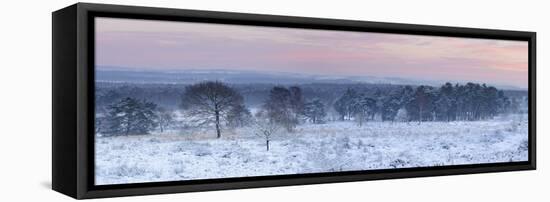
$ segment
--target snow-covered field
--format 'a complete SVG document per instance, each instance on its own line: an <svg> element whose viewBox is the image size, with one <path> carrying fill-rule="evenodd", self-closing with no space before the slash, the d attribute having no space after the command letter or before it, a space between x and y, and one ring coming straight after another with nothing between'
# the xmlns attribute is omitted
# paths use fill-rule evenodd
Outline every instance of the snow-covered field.
<svg viewBox="0 0 550 202"><path fill-rule="evenodd" d="M266 151L265 142L262 138L255 136L248 127L224 132L222 139L216 139L213 131L193 132L187 131L172 131L166 134L161 134L115 137L96 137L96 185L148 182L272 175L341 171L433 166L521 161L526 161L528 156L527 148L528 128L527 117L515 117L503 117L489 121L463 122L426 122L421 124L397 122L369 122L360 127L354 122L332 122L317 125L307 124L298 126L297 132L289 134L280 133L271 140L270 150Z"/></svg>

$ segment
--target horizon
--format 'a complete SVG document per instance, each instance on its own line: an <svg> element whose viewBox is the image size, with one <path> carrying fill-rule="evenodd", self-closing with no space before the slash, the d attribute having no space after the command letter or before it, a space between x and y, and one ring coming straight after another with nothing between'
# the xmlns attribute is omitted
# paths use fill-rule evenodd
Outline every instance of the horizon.
<svg viewBox="0 0 550 202"><path fill-rule="evenodd" d="M107 18L96 18L96 70L109 66L141 71L182 71L203 70L268 72L337 77L370 77L430 81L441 81L485 83L496 86L506 86L528 90L528 59L527 42L517 41L395 34L271 27L146 20Z"/></svg>
<svg viewBox="0 0 550 202"><path fill-rule="evenodd" d="M101 71L113 71L139 73L156 73L167 74L191 72L196 72L203 73L210 72L218 74L224 72L248 73L268 75L287 76L292 74L295 80L298 77L307 77L310 79L326 79L324 80L312 80L301 83L284 82L278 83L282 85L321 84L333 83L336 84L365 84L388 85L399 85L403 86L407 85L416 86L422 85L435 87L439 87L445 83L458 84L463 85L467 83L485 84L488 86L492 86L502 90L522 91L526 91L529 89L504 84L468 81L448 80L418 80L401 77L380 77L365 75L339 75L339 76L315 74L299 73L276 71L245 70L223 69L145 69L133 68L117 67L111 66L106 69L104 65L99 67L104 67L98 70ZM135 83L145 84L143 82L112 80L96 80L96 82L103 82L107 83L112 82ZM183 80L178 82L169 82L162 80L155 82L149 82L147 83L158 84L168 83L175 84L187 84ZM277 83L265 81L267 82L250 82L253 83L270 84L279 85ZM223 81L227 83L238 84L237 82ZM391 80L384 82L380 81L380 79L386 79ZM374 79L372 80L354 80L352 79ZM291 79L293 78L285 77L287 79ZM218 78L221 80L226 80L222 78ZM147 79L151 79L148 76Z"/></svg>

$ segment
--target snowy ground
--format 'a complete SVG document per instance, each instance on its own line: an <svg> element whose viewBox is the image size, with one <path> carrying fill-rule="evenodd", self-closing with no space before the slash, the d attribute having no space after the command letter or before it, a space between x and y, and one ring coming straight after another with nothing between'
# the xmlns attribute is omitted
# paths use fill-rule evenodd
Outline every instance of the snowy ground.
<svg viewBox="0 0 550 202"><path fill-rule="evenodd" d="M217 140L213 131L199 132L174 132L168 134L143 135L123 137L96 137L96 185L202 179L306 173L397 168L521 161L526 161L528 156L527 147L528 122L526 117L505 117L491 121L463 122L428 122L420 124L412 123L369 122L361 127L352 122L335 122L319 125L302 125L297 128L297 132L292 134L280 134L271 141L270 151L266 151L264 140L252 134L250 129L244 128L233 131L226 131L223 138Z"/></svg>

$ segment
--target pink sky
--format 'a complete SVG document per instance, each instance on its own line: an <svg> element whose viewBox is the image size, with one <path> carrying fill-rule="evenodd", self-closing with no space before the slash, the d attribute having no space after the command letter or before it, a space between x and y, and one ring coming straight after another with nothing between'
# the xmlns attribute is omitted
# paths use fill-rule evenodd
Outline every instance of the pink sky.
<svg viewBox="0 0 550 202"><path fill-rule="evenodd" d="M528 42L514 41L445 37L320 30L215 24L107 18L96 18L96 65L101 66L114 66L144 70L215 69L247 70L309 74L393 77L427 80L441 80L459 82L469 81L528 88Z"/></svg>

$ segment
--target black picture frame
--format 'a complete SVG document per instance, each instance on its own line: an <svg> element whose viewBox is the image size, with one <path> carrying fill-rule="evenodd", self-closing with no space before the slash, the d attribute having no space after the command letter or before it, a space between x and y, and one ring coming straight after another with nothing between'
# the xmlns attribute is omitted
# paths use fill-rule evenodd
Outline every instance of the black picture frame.
<svg viewBox="0 0 550 202"><path fill-rule="evenodd" d="M526 170L536 170L536 32L530 32L420 25L297 17L174 9L80 3L53 12L52 17L53 24L52 85L53 89L52 158L52 189L78 199L138 195L188 192L311 184L418 177ZM422 35L514 40L527 41L529 53L528 88L529 113L528 162L491 163L485 164L391 169L379 170L287 175L180 181L111 185L94 185L94 37L94 17L107 17L215 23L334 30L341 30Z"/></svg>

